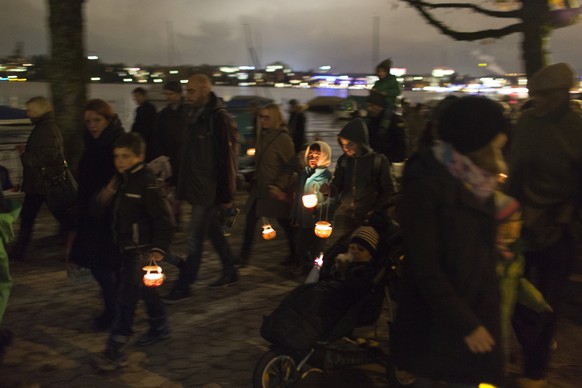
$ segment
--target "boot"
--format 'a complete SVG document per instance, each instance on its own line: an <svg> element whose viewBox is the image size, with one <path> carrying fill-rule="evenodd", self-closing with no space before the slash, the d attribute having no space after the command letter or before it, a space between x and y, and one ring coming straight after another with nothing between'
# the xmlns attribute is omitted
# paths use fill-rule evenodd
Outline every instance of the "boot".
<svg viewBox="0 0 582 388"><path fill-rule="evenodd" d="M140 346L145 346L153 344L167 339L171 336L167 324L166 317L155 318L149 319L150 327L147 333L143 335L137 340L136 344Z"/></svg>
<svg viewBox="0 0 582 388"><path fill-rule="evenodd" d="M213 288L226 287L235 283L238 281L238 276L237 272L235 270L227 272L226 273L225 271L221 277L209 285Z"/></svg>
<svg viewBox="0 0 582 388"><path fill-rule="evenodd" d="M102 353L94 354L91 358L92 364L98 369L102 371L112 371L127 366L126 358L124 354L123 350L127 343L129 337L117 335L111 335L107 343L106 350Z"/></svg>

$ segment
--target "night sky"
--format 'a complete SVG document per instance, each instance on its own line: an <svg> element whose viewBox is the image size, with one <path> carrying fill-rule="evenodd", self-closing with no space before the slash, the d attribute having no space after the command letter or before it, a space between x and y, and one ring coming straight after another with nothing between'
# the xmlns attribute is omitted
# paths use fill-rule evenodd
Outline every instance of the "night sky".
<svg viewBox="0 0 582 388"><path fill-rule="evenodd" d="M298 70L312 70L328 64L337 72L372 72L374 67L373 40L373 19L379 17L380 30L379 60L392 56L395 67L406 67L409 73L427 73L436 66L448 66L463 74L475 75L522 71L518 34L495 41L465 43L453 41L425 23L416 11L395 0L271 0L86 0L86 53L98 55L103 62L122 62L128 65L147 64L173 65L196 64L252 65L245 32L249 31L261 65L281 61ZM46 54L48 50L48 0L0 0L0 56L11 55L17 42L23 42L25 55ZM555 31L552 37L551 48L553 62L568 61L582 74L582 52L579 48L579 38L582 34L582 23ZM441 14L451 27L466 30L499 27L515 21L494 19L456 11ZM486 70L476 66L483 60L491 66Z"/></svg>

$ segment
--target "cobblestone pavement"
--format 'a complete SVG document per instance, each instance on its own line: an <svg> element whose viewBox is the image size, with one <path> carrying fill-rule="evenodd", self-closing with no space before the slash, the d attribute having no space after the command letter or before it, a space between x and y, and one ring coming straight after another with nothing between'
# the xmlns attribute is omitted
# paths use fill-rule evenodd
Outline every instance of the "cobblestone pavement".
<svg viewBox="0 0 582 388"><path fill-rule="evenodd" d="M15 341L8 349L0 370L0 387L201 387L205 388L250 387L254 366L269 344L258 335L262 316L271 312L285 294L300 283L301 279L295 278L278 263L287 256L286 242L282 236L270 241L256 240L250 265L240 270L240 281L231 287L211 290L208 286L220 273L220 266L213 248L206 242L199 279L192 288L193 296L181 303L168 307L171 339L147 347L129 346L129 366L119 371L98 374L88 362L89 355L103 350L107 333L92 330L92 321L101 308L97 284L93 281L76 284L67 279L63 258L65 249L52 238L57 231L56 222L44 211L37 222L33 244L24 263L10 263L14 286L2 327L10 328L15 334ZM580 270L568 287L569 301L566 318L562 321L558 335L558 348L553 358L550 380L550 387L582 387L582 278ZM300 387L388 387L384 368L376 364L339 369L325 374L310 374ZM381 348L387 350L387 310L376 327L362 328L357 334L378 340ZM240 216L228 239L236 254L240 248L244 216ZM178 272L171 265L162 264L168 279L159 291L165 295ZM140 304L134 328L138 335L147 330L145 311ZM179 253L185 250L185 234L179 231L174 238L174 248ZM518 373L517 365L512 365L512 373ZM239 203L244 202L244 194L240 193Z"/></svg>

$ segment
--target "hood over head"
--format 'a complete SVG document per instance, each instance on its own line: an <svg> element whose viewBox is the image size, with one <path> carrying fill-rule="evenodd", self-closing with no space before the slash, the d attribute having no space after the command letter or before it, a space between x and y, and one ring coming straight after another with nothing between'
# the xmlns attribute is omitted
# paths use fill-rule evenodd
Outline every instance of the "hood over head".
<svg viewBox="0 0 582 388"><path fill-rule="evenodd" d="M304 160L306 165L308 165L308 155L311 148L313 144L317 144L320 149L320 157L318 161L317 167L325 168L329 167L331 163L332 153L331 148L326 142L320 141L314 141L306 148L304 156Z"/></svg>
<svg viewBox="0 0 582 388"><path fill-rule="evenodd" d="M365 121L359 117L348 122L342 129L338 135L338 143L339 141L339 137L341 137L351 141L357 144L361 147L363 153L367 153L370 149L369 140L369 133L367 125ZM341 141L340 144L341 147Z"/></svg>

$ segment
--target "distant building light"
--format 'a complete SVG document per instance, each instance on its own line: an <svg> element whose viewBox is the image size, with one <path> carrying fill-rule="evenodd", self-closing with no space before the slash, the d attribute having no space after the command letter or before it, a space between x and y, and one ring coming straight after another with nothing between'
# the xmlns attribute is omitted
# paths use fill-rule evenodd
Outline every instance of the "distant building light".
<svg viewBox="0 0 582 388"><path fill-rule="evenodd" d="M320 66L319 69L321 71L327 71L331 70L331 66L327 65L322 65L324 66Z"/></svg>
<svg viewBox="0 0 582 388"><path fill-rule="evenodd" d="M432 72L432 76L437 77L443 77L452 75L455 71L453 69L443 68L434 68Z"/></svg>
<svg viewBox="0 0 582 388"><path fill-rule="evenodd" d="M177 70L171 70L170 69L169 74L177 74L180 72Z"/></svg>
<svg viewBox="0 0 582 388"><path fill-rule="evenodd" d="M94 55L91 55L87 56L87 59L92 60L97 60L99 59L98 56Z"/></svg>
<svg viewBox="0 0 582 388"><path fill-rule="evenodd" d="M188 80L186 79L182 80L180 80L180 83L183 84L187 84Z"/></svg>
<svg viewBox="0 0 582 388"><path fill-rule="evenodd" d="M479 62L478 67L486 67L489 65L486 63L480 63Z"/></svg>
<svg viewBox="0 0 582 388"><path fill-rule="evenodd" d="M91 81L99 81L102 79L99 77L91 77Z"/></svg>
<svg viewBox="0 0 582 388"><path fill-rule="evenodd" d="M8 79L17 78L17 76L15 75L8 75L7 77Z"/></svg>
<svg viewBox="0 0 582 388"><path fill-rule="evenodd" d="M134 80L131 78L125 78L124 77L123 82L131 82Z"/></svg>
<svg viewBox="0 0 582 388"><path fill-rule="evenodd" d="M163 82L163 80L158 78L154 79L153 80L154 83L159 83Z"/></svg>
<svg viewBox="0 0 582 388"><path fill-rule="evenodd" d="M240 70L239 69L238 67L221 67L218 69L222 72L227 73L234 73Z"/></svg>
<svg viewBox="0 0 582 388"><path fill-rule="evenodd" d="M30 67L34 65L30 63L25 63L21 65L25 67Z"/></svg>
<svg viewBox="0 0 582 388"><path fill-rule="evenodd" d="M397 77L399 77L403 76L407 73L407 69L405 68L391 68L390 71L391 74Z"/></svg>
<svg viewBox="0 0 582 388"><path fill-rule="evenodd" d="M242 70L255 70L255 66L239 66L239 69Z"/></svg>

